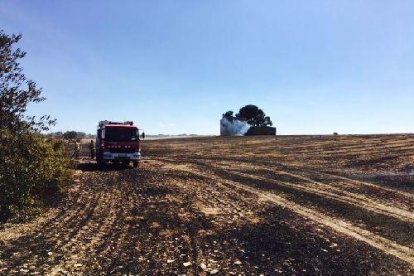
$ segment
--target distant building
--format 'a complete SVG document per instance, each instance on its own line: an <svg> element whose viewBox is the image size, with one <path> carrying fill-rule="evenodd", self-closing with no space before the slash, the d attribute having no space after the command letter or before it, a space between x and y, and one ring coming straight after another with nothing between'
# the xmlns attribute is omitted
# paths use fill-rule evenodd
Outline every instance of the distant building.
<svg viewBox="0 0 414 276"><path fill-rule="evenodd" d="M243 135L248 136L265 135L276 135L276 128L274 127L250 127L248 131Z"/></svg>

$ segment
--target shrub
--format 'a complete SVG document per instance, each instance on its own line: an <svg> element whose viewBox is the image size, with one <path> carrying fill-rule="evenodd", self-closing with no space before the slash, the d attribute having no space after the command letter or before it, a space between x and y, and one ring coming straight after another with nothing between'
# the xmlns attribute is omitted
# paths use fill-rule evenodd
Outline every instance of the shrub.
<svg viewBox="0 0 414 276"><path fill-rule="evenodd" d="M58 194L62 186L69 178L68 162L63 143L56 139L47 139L42 135L37 133L29 132L17 136L13 133L8 132L2 134L1 140L7 143L1 143L0 148L2 165L0 168L0 193L2 196L0 200L1 219L5 219L14 213L27 207L30 207L49 200Z"/></svg>

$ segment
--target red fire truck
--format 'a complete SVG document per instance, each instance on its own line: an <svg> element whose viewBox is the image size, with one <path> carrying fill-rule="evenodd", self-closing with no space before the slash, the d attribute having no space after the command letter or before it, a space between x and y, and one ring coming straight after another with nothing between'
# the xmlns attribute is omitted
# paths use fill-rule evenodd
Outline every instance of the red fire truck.
<svg viewBox="0 0 414 276"><path fill-rule="evenodd" d="M134 167L137 167L141 156L140 149L139 128L134 125L132 121L122 122L124 123L116 122L106 121L100 121L98 126L96 138L96 158L98 166L101 166L108 162L128 164L132 161Z"/></svg>

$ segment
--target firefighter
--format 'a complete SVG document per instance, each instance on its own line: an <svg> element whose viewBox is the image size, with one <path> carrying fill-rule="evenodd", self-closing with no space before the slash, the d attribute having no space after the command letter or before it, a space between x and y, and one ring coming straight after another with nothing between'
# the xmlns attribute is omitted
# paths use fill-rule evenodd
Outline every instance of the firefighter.
<svg viewBox="0 0 414 276"><path fill-rule="evenodd" d="M91 140L89 146L91 159L94 159L95 157L95 144L93 140Z"/></svg>
<svg viewBox="0 0 414 276"><path fill-rule="evenodd" d="M80 144L78 140L75 141L74 151L72 155L72 158L78 159L79 158L80 148Z"/></svg>

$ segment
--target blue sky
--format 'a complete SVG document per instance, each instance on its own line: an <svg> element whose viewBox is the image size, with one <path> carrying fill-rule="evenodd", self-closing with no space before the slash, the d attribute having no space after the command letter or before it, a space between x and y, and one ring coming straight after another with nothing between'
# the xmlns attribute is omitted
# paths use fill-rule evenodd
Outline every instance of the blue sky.
<svg viewBox="0 0 414 276"><path fill-rule="evenodd" d="M270 116L281 134L368 133L414 132L414 15L414 1L356 0L324 0L194 1L187 0L143 1L89 1L1 0L0 5L0 27L7 33L23 33L23 38L19 46L28 53L22 62L26 74L42 88L47 101L29 107L29 112L35 115L50 114L59 120L54 130L76 130L93 133L99 120L133 120L148 133L176 134L181 133L218 134L221 114L228 110L236 111L245 104L256 104Z"/></svg>

